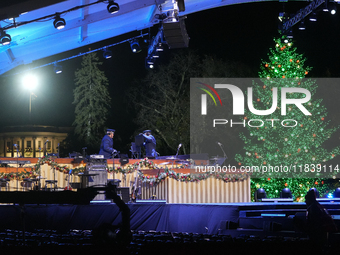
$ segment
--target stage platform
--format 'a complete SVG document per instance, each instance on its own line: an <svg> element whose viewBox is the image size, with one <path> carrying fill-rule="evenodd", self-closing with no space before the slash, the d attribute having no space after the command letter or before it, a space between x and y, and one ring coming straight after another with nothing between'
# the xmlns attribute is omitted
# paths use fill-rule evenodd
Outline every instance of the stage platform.
<svg viewBox="0 0 340 255"><path fill-rule="evenodd" d="M280 235L289 236L301 236L301 233L294 232L293 217L297 212L305 216L306 208L305 203L242 203L198 204L167 204L162 201L145 200L140 202L128 204L130 212L131 229L135 231L157 231L180 232L219 235L226 235L237 236L241 235L274 236ZM55 230L61 233L71 230L92 230L104 224L120 225L121 219L119 208L113 203L103 201L84 205L26 205L22 206L14 205L0 205L1 229L13 229L22 230L24 225L26 231L32 231L38 229L44 229ZM321 203L333 217L340 230L340 203Z"/></svg>

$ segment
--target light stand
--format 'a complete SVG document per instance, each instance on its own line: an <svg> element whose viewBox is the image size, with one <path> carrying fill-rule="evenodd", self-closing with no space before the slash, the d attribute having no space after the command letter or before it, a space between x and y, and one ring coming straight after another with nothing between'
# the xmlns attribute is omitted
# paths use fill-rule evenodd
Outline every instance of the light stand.
<svg viewBox="0 0 340 255"><path fill-rule="evenodd" d="M46 155L46 145L49 140L46 140L44 144L44 158Z"/></svg>
<svg viewBox="0 0 340 255"><path fill-rule="evenodd" d="M19 152L18 145L16 144L14 144L15 149L16 147L17 155L17 177L16 175L17 181L17 192L19 190L18 185L19 180L18 179L18 175L19 169L18 171L19 163L19 159L18 161L19 156Z"/></svg>
<svg viewBox="0 0 340 255"><path fill-rule="evenodd" d="M180 143L177 150L175 157L175 158L172 162L172 167L173 169L174 160L177 159L180 147L183 145Z"/></svg>
<svg viewBox="0 0 340 255"><path fill-rule="evenodd" d="M39 166L39 170L38 175L39 173L38 179L39 177L38 186L38 190L41 190L41 166ZM41 147L39 147L39 161L40 163L41 155Z"/></svg>
<svg viewBox="0 0 340 255"><path fill-rule="evenodd" d="M227 160L227 156L223 148L223 145L219 142L216 143L220 146L220 147L223 152L225 160L226 158Z"/></svg>

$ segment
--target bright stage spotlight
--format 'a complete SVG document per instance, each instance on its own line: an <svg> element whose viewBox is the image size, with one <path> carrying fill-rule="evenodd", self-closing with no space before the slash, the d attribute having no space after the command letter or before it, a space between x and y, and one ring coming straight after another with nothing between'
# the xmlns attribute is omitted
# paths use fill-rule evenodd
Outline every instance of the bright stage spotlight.
<svg viewBox="0 0 340 255"><path fill-rule="evenodd" d="M154 60L151 58L146 58L145 65L146 63L146 68L149 69L153 69L154 67Z"/></svg>
<svg viewBox="0 0 340 255"><path fill-rule="evenodd" d="M11 40L11 36L8 34L2 29L0 29L0 41L2 45L6 45L10 44Z"/></svg>
<svg viewBox="0 0 340 255"><path fill-rule="evenodd" d="M38 83L38 81L37 77L32 74L28 74L24 76L22 81L25 88L29 89L30 91L34 89L34 87L35 89Z"/></svg>
<svg viewBox="0 0 340 255"><path fill-rule="evenodd" d="M110 0L108 6L107 4L107 9L110 14L113 14L118 12L120 8L119 7L118 3L116 3L112 0Z"/></svg>
<svg viewBox="0 0 340 255"><path fill-rule="evenodd" d="M329 2L328 5L328 10L332 15L336 14L337 10L336 4L333 2Z"/></svg>
<svg viewBox="0 0 340 255"><path fill-rule="evenodd" d="M53 23L54 27L59 30L64 28L66 24L66 23L65 19L64 19L59 16L61 15L57 13L55 19Z"/></svg>
<svg viewBox="0 0 340 255"><path fill-rule="evenodd" d="M130 41L130 46L133 53L137 53L141 52L141 48L137 39L133 39L135 40Z"/></svg>

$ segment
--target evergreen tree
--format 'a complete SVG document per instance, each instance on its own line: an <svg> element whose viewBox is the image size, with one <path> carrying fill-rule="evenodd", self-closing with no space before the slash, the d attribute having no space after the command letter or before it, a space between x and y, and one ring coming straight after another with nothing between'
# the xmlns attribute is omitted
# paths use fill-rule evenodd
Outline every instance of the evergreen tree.
<svg viewBox="0 0 340 255"><path fill-rule="evenodd" d="M253 119L260 120L251 124L256 127L246 126L249 133L241 133L241 138L244 142L244 153L235 155L239 165L248 166L287 166L290 170L290 175L282 173L268 175L261 179L252 180L254 185L261 186L261 181L266 183L274 177L313 177L318 178L327 176L319 174L318 170L329 170L324 163L339 155L339 148L327 149L323 147L324 142L338 129L329 126L330 122L327 118L327 110L322 104L322 100L315 97L317 88L316 81L304 78L312 68L305 66L305 59L302 54L298 54L292 42L287 41L285 37L275 39L275 48L270 49L269 60L263 61L259 75L262 82L253 85L253 105L255 109L262 110L268 109L272 106L274 87L277 88L278 102L276 109L271 115L259 116L247 111L244 119L247 121ZM287 105L287 111L285 116L281 116L281 90L285 87L306 88L311 94L311 99L303 105L311 115L307 116L296 105ZM281 187L270 185L265 189L273 193L284 188L288 185L292 187L308 187L307 183L321 183L321 179L305 179L280 180L285 186ZM287 93L287 98L297 98L301 99L305 97L305 93ZM300 197L302 190L296 190L296 197Z"/></svg>
<svg viewBox="0 0 340 255"><path fill-rule="evenodd" d="M83 67L75 72L75 80L74 99L73 104L75 104L75 120L73 124L75 127L75 133L82 142L83 140L88 147L98 150L101 139L103 135L105 123L107 119L111 98L108 91L108 80L103 72L98 67L103 64L97 60L100 60L95 53L92 53L84 56L81 65Z"/></svg>

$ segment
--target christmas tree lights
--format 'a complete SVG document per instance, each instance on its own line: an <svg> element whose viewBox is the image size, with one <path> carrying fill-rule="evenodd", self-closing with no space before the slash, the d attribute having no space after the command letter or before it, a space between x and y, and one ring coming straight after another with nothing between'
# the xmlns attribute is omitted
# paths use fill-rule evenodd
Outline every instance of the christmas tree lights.
<svg viewBox="0 0 340 255"><path fill-rule="evenodd" d="M249 111L245 112L244 120L252 120L252 125L247 126L248 132L240 135L244 143L244 152L235 156L239 166L264 166L281 167L281 171L273 173L265 173L262 178L252 180L252 189L259 187L265 188L269 197L277 197L282 189L286 187L290 188L297 202L315 183L325 183L324 177L334 180L335 172L328 174L319 174L326 169L323 164L340 154L339 146L329 150L323 147L324 143L338 128L329 127L330 121L327 117L327 111L321 100L316 97L317 84L315 80L305 78L312 69L304 64L306 60L302 54L298 54L294 45L283 37L275 39L275 47L271 49L268 55L269 59L262 62L261 69L259 73L261 83L252 85L252 98L253 108L260 110L272 108L274 95L277 92L278 102L281 101L281 88L302 88L308 90L312 98L302 106L312 115L307 115L294 104L287 104L286 115L282 114L281 103L276 104L276 109L272 114L260 116ZM307 95L303 93L287 93L286 98L291 99L303 99ZM282 172L282 166L286 167L286 172ZM325 185L324 192L328 189ZM261 177L259 174L254 177Z"/></svg>

